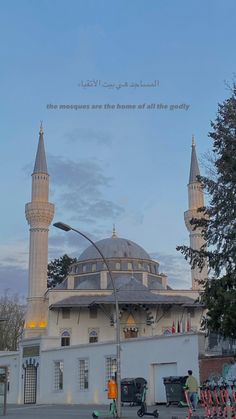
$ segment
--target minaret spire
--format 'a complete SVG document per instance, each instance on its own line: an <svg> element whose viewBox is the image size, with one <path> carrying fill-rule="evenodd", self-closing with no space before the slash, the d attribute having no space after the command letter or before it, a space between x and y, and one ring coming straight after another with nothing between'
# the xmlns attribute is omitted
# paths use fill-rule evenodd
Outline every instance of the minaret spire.
<svg viewBox="0 0 236 419"><path fill-rule="evenodd" d="M47 314L48 310L46 306L44 295L47 288L47 275L48 253L48 229L54 214L54 205L48 202L49 188L49 175L47 169L46 156L44 147L43 128L41 122L38 145L34 169L32 176L32 193L31 202L27 204L25 210L26 218L30 227L29 271L27 309L25 327L25 337L32 337L42 334L47 324Z"/></svg>
<svg viewBox="0 0 236 419"><path fill-rule="evenodd" d="M198 213L198 209L204 207L204 196L202 187L201 183L198 179L198 176L200 176L200 172L197 159L195 138L192 135L192 146L191 159L189 180L188 187L188 210L184 214L186 226L189 232L190 242L190 247L193 249L200 250L205 243L205 241L202 235L200 227L194 230L194 226L190 224L191 219L196 218L202 217L202 214ZM204 268L200 271L197 267L191 270L192 282L192 289L201 289L201 284L200 286L198 280L203 280L207 278L207 266L206 262Z"/></svg>
<svg viewBox="0 0 236 419"><path fill-rule="evenodd" d="M200 176L200 172L199 168L198 163L196 152L196 147L195 138L193 134L192 136L192 148L191 161L190 170L189 183L198 181L197 180L197 177Z"/></svg>
<svg viewBox="0 0 236 419"><path fill-rule="evenodd" d="M116 238L117 236L116 231L115 224L113 224L112 237L112 238Z"/></svg>
<svg viewBox="0 0 236 419"><path fill-rule="evenodd" d="M44 145L44 133L42 124L42 120L41 122L39 134L39 138L38 147L36 155L35 163L33 173L44 173L48 174L48 173L45 150Z"/></svg>

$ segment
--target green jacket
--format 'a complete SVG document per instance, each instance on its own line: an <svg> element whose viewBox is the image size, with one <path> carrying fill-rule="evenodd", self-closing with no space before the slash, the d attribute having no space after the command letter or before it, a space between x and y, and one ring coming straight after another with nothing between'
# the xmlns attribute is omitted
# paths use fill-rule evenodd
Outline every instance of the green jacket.
<svg viewBox="0 0 236 419"><path fill-rule="evenodd" d="M186 382L185 386L186 385L190 393L191 392L198 392L198 383L195 377L193 376L189 376L186 381Z"/></svg>

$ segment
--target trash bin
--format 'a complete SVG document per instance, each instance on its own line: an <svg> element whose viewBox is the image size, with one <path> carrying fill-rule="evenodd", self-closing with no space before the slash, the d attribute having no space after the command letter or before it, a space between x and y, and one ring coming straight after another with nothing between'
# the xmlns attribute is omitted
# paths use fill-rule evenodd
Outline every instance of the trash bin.
<svg viewBox="0 0 236 419"><path fill-rule="evenodd" d="M135 388L135 383L134 378L125 378L121 380L121 401L124 402L128 403L132 403L134 402Z"/></svg>
<svg viewBox="0 0 236 419"><path fill-rule="evenodd" d="M170 376L168 377L163 377L163 381L165 386L166 394L166 399L167 401L166 406L168 406L172 403L176 403L185 402L185 399L183 387L185 384L187 377L188 376Z"/></svg>
<svg viewBox="0 0 236 419"><path fill-rule="evenodd" d="M124 403L140 404L141 403L143 388L144 386L147 382L144 378L140 377L136 378L125 378L121 380L121 401Z"/></svg>
<svg viewBox="0 0 236 419"><path fill-rule="evenodd" d="M143 391L144 386L148 383L147 382L144 378L140 377L136 378L135 379L135 403L137 404L141 404Z"/></svg>

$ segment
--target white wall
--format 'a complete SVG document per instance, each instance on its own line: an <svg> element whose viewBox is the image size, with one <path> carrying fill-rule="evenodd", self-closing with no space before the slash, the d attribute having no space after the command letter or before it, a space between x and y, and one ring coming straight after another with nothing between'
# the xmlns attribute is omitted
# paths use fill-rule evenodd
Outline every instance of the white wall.
<svg viewBox="0 0 236 419"><path fill-rule="evenodd" d="M37 392L37 403L56 404L64 403L85 404L108 404L105 377L105 360L106 356L116 356L116 349L114 343L98 343L96 344L80 345L55 349L41 350L40 358L36 358L39 362ZM199 378L198 351L198 341L199 336L194 334L175 335L146 338L132 339L121 342L121 374L122 378L133 377L142 377L146 379L149 387L147 400L149 404L155 402L155 369L161 365L162 372L165 371L165 364L176 363L177 375L186 375L187 369L192 369L195 376ZM12 353L0 353L0 365L10 367L10 390L8 393L8 403L16 403L23 402L23 383L22 379L23 375L22 362L17 352ZM84 391L79 390L79 358L89 358L89 389ZM54 390L54 361L64 361L64 371L63 390L57 391Z"/></svg>
<svg viewBox="0 0 236 419"><path fill-rule="evenodd" d="M19 352L4 352L0 353L0 366L5 366L9 368L9 390L7 393L7 403L18 403L19 385L19 379L20 381L19 372L20 372L19 367L20 363L19 362Z"/></svg>
<svg viewBox="0 0 236 419"><path fill-rule="evenodd" d="M39 391L37 403L99 403L107 403L107 394L105 390L105 357L111 355L115 355L115 347L114 343L104 344L99 344L82 345L74 347L67 347L54 350L41 351L40 368L39 374L40 378ZM148 381L149 387L148 402L153 403L155 398L154 393L154 371L155 365L176 362L177 366L177 375L186 375L188 369L192 369L196 377L199 377L198 354L198 335L188 334L190 335L180 335L164 336L156 338L138 339L134 339L122 342L121 349L121 370L122 378L143 376ZM89 390L79 391L79 375L78 358L89 358ZM60 391L53 390L54 382L54 361L64 361L64 388Z"/></svg>

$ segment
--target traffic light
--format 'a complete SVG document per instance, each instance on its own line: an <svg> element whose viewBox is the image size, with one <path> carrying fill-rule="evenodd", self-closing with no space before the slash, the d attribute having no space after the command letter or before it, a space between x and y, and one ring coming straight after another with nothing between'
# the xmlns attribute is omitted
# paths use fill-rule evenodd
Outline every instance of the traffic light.
<svg viewBox="0 0 236 419"><path fill-rule="evenodd" d="M110 326L114 326L114 317L112 316L110 316Z"/></svg>
<svg viewBox="0 0 236 419"><path fill-rule="evenodd" d="M146 323L148 325L152 325L154 322L154 318L151 312L147 312Z"/></svg>

